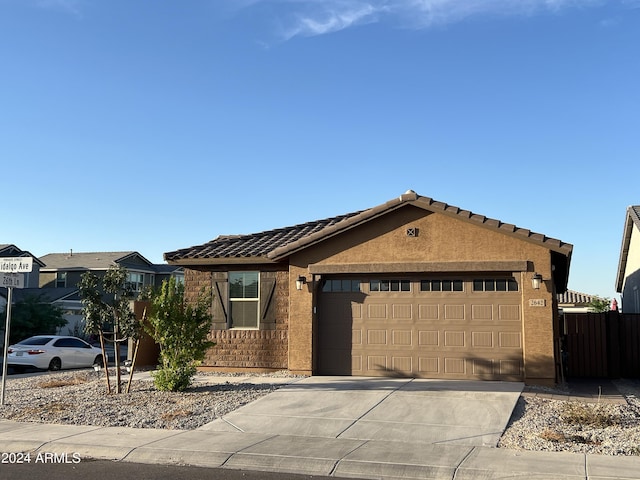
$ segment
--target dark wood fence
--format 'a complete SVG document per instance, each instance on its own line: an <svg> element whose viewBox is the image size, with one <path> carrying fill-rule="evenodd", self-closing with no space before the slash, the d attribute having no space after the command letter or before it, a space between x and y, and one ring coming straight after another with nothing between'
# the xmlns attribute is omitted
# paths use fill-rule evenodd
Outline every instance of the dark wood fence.
<svg viewBox="0 0 640 480"><path fill-rule="evenodd" d="M621 314L614 311L600 314L578 314L566 313L561 319L561 330L564 334L563 339L564 363L566 375L570 377L584 377L635 378L640 377L640 314Z"/></svg>

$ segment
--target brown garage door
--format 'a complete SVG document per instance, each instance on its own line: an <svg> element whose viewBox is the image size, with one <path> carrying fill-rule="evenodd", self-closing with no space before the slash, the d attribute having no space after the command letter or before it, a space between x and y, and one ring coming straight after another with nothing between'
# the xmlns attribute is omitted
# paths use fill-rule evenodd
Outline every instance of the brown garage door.
<svg viewBox="0 0 640 480"><path fill-rule="evenodd" d="M378 376L412 376L428 378L505 380L522 380L522 352L521 297L516 280L507 276L496 276L472 278L425 278L413 277L397 278L380 276L373 278L338 277L324 279L319 295L318 314L317 369L318 374Z"/></svg>

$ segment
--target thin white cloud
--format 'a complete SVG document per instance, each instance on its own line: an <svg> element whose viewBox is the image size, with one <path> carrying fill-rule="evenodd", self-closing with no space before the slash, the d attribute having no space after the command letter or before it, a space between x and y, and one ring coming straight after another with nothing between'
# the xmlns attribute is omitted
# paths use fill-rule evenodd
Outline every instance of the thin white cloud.
<svg viewBox="0 0 640 480"><path fill-rule="evenodd" d="M355 25L374 22L377 21L378 15L387 9L382 5L377 5L355 1L349 1L345 2L327 2L318 8L316 12L301 12L294 15L293 23L287 27L283 32L283 38L289 39L295 36L315 36L339 31Z"/></svg>
<svg viewBox="0 0 640 480"><path fill-rule="evenodd" d="M586 8L606 4L613 0L241 0L248 5L255 6L259 5L275 7L269 11L277 13L281 36L285 40L298 36L314 36L337 32L354 26L383 21L388 21L404 27L425 28L436 25L447 25L478 16L527 16L546 13L560 14L569 9ZM615 0L625 8L635 8L640 6L640 0Z"/></svg>
<svg viewBox="0 0 640 480"><path fill-rule="evenodd" d="M41 8L44 8L52 10L56 10L71 14L77 17L81 17L82 15L81 6L82 0L37 0L36 5Z"/></svg>

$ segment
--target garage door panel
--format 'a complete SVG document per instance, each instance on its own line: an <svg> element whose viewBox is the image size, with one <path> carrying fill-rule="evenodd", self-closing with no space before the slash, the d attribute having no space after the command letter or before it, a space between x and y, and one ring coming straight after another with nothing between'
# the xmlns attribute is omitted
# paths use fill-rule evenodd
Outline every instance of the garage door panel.
<svg viewBox="0 0 640 480"><path fill-rule="evenodd" d="M387 319L387 314L388 304L372 304L367 306L367 313L369 319Z"/></svg>
<svg viewBox="0 0 640 480"><path fill-rule="evenodd" d="M363 373L363 359L361 355L353 355L352 358L352 368L353 374L358 375L362 375Z"/></svg>
<svg viewBox="0 0 640 480"><path fill-rule="evenodd" d="M455 320L465 320L465 305L458 305L444 304L444 319L448 321Z"/></svg>
<svg viewBox="0 0 640 480"><path fill-rule="evenodd" d="M413 320L413 309L411 304L392 304L392 318L395 320Z"/></svg>
<svg viewBox="0 0 640 480"><path fill-rule="evenodd" d="M444 331L444 347L465 347L465 331Z"/></svg>
<svg viewBox="0 0 640 480"><path fill-rule="evenodd" d="M471 332L472 347L477 348L494 348L494 333L492 332L479 331Z"/></svg>
<svg viewBox="0 0 640 480"><path fill-rule="evenodd" d="M367 341L367 346L373 346L388 345L388 336L386 330L368 330L366 335Z"/></svg>
<svg viewBox="0 0 640 480"><path fill-rule="evenodd" d="M440 332L437 330L418 330L418 340L419 338L418 345L426 347L436 347L440 344L439 340L440 336Z"/></svg>
<svg viewBox="0 0 640 480"><path fill-rule="evenodd" d="M466 363L465 358L457 357L444 357L444 373L447 375L462 375L466 374Z"/></svg>
<svg viewBox="0 0 640 480"><path fill-rule="evenodd" d="M493 377L495 373L494 370L494 361L490 359L473 359L472 364L473 374L477 376L486 377Z"/></svg>
<svg viewBox="0 0 640 480"><path fill-rule="evenodd" d="M499 333L499 346L503 348L513 348L518 350L522 348L522 336L521 332L507 332L503 331Z"/></svg>
<svg viewBox="0 0 640 480"><path fill-rule="evenodd" d="M520 322L521 320L520 309L520 305L499 305L498 308L499 316L499 320L504 321L509 321Z"/></svg>
<svg viewBox="0 0 640 480"><path fill-rule="evenodd" d="M393 356L391 359L391 368L395 373L410 374L414 371L413 366L413 361L412 357L408 356Z"/></svg>
<svg viewBox="0 0 640 480"><path fill-rule="evenodd" d="M521 298L519 292L484 292L476 297L468 292L419 292L420 282L413 282L411 291L395 292L365 292L352 295L351 302L342 302L341 308L327 308L333 301L330 294L321 293L319 322L321 343L326 343L339 334L349 337L349 356L339 351L340 359L331 361L334 370L340 370L339 363L344 362L343 371L350 370L351 375L401 375L431 378L507 380L522 380L523 365L522 354ZM322 356L335 354L320 345L318 365L323 365ZM322 323L327 312L331 312L334 321ZM330 331L323 335L322 327ZM330 373L319 368L319 373ZM342 293L335 297L349 295ZM342 319L339 313L342 307Z"/></svg>
<svg viewBox="0 0 640 480"><path fill-rule="evenodd" d="M381 372L383 373L388 371L387 360L387 355L367 355L367 370L370 372Z"/></svg>
<svg viewBox="0 0 640 480"><path fill-rule="evenodd" d="M412 339L413 339L413 335L411 330L392 330L392 336L391 334L392 341L392 345L397 346L410 346L413 344Z"/></svg>
<svg viewBox="0 0 640 480"><path fill-rule="evenodd" d="M472 305L471 310L472 314L471 318L475 321L475 320L484 321L491 321L493 318L493 305Z"/></svg>
<svg viewBox="0 0 640 480"><path fill-rule="evenodd" d="M419 311L418 320L438 320L439 316L439 305L418 304L418 313Z"/></svg>
<svg viewBox="0 0 640 480"><path fill-rule="evenodd" d="M418 356L418 375L429 376L436 376L441 374L440 367L440 357L430 357Z"/></svg>

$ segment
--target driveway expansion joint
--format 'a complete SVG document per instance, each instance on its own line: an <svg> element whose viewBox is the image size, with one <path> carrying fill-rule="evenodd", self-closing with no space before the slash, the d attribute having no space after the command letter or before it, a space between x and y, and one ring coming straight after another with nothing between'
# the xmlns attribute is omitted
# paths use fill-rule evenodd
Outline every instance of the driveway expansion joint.
<svg viewBox="0 0 640 480"><path fill-rule="evenodd" d="M390 391L379 401L374 405L357 418L349 425L339 433L337 434L335 438L340 438L344 434L357 423L359 422L371 412L380 405L393 394L397 392L402 388L410 384L415 379L411 378L406 382Z"/></svg>

